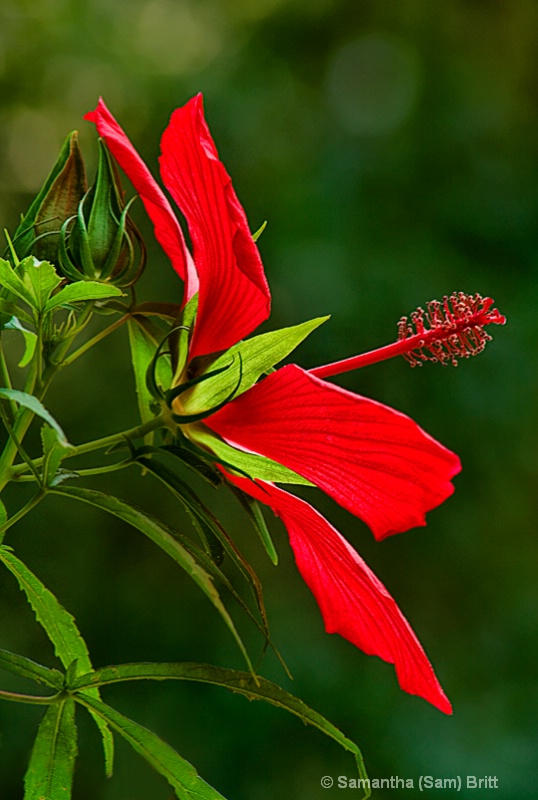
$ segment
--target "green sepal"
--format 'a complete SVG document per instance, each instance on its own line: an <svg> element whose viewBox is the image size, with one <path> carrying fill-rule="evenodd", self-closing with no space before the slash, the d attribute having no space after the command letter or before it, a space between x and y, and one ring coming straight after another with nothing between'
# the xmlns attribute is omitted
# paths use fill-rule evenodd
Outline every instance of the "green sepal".
<svg viewBox="0 0 538 800"><path fill-rule="evenodd" d="M250 478L279 483L301 484L310 486L314 485L309 481L285 466L264 456L246 452L235 448L228 444L216 434L203 425L197 425L189 427L189 437L196 443L214 453L223 465L236 469L241 475L245 475Z"/></svg>
<svg viewBox="0 0 538 800"><path fill-rule="evenodd" d="M182 405L186 414L194 414L205 409L216 407L228 396L233 388L237 386L235 396L238 396L255 384L258 379L288 355L313 331L330 317L321 317L295 326L259 335L238 343L223 353L208 366L208 371L218 370L226 365L231 365L224 375L218 375L195 386L182 397Z"/></svg>
<svg viewBox="0 0 538 800"><path fill-rule="evenodd" d="M24 800L70 800L72 785L77 749L77 731L75 721L75 702L73 698L67 698L52 704L48 708L39 727L26 774Z"/></svg>
<svg viewBox="0 0 538 800"><path fill-rule="evenodd" d="M87 185L84 165L78 144L78 135L75 130L66 139L55 164L43 186L16 230L12 240L18 257L22 259L32 252L41 259L56 261L59 231L64 221L76 214L77 206L87 190Z"/></svg>

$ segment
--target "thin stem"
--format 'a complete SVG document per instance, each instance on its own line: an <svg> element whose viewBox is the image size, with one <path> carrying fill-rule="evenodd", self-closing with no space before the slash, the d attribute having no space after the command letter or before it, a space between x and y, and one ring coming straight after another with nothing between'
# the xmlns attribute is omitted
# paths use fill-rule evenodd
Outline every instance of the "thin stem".
<svg viewBox="0 0 538 800"><path fill-rule="evenodd" d="M129 315L125 314L108 327L103 330L90 339L70 355L63 360L59 366L62 368L71 364L90 349L120 327L127 320Z"/></svg>
<svg viewBox="0 0 538 800"><path fill-rule="evenodd" d="M5 533L10 527L22 519L27 514L44 498L46 491L41 487L37 493L16 513L1 526L0 527L0 542L2 541Z"/></svg>
<svg viewBox="0 0 538 800"><path fill-rule="evenodd" d="M133 428L76 446L72 446L65 454L64 459L70 458L97 450L108 448L128 440L133 440L142 438L148 433L160 427L165 427L168 423L168 417L165 412L151 420ZM27 467L24 463L11 468L10 473L10 479L16 478L20 474L25 472ZM43 461L43 457L33 460L34 467L39 467Z"/></svg>
<svg viewBox="0 0 538 800"><path fill-rule="evenodd" d="M58 701L62 693L56 693L55 695L47 696L38 696L16 693L11 692L4 690L0 690L0 698L9 701L25 703L30 704L49 705Z"/></svg>

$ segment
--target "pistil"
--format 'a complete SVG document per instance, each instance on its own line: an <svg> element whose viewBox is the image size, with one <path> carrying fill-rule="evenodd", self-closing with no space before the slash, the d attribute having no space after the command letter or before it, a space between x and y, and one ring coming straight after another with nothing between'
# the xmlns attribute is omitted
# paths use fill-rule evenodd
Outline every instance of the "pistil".
<svg viewBox="0 0 538 800"><path fill-rule="evenodd" d="M310 373L321 378L331 377L382 361L401 354L412 366L421 366L424 361L438 362L444 365L448 363L456 366L459 358L468 358L481 352L492 337L484 328L488 324L504 324L507 319L496 309L492 309L493 302L492 298L482 298L479 294L469 295L460 292L444 297L442 302L434 300L427 304L427 312L420 308L410 314L410 320L403 316L398 323L398 340L392 344L343 360L311 369Z"/></svg>

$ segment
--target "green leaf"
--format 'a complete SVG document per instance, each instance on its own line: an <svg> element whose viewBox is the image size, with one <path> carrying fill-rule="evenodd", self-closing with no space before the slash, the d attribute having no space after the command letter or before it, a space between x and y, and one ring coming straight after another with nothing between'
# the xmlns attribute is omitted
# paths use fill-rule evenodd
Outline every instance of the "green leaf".
<svg viewBox="0 0 538 800"><path fill-rule="evenodd" d="M235 448L228 444L205 426L191 426L190 433L192 440L213 452L219 461L225 465L234 467L241 473L245 473L252 479L260 479L277 483L287 483L313 486L311 482L281 464L263 456L246 452Z"/></svg>
<svg viewBox="0 0 538 800"><path fill-rule="evenodd" d="M35 299L31 290L23 281L9 263L3 259L0 259L0 284L7 290L21 299L33 308L35 307Z"/></svg>
<svg viewBox="0 0 538 800"><path fill-rule="evenodd" d="M0 530L4 524L8 521L8 516L7 511L3 503L0 498Z"/></svg>
<svg viewBox="0 0 538 800"><path fill-rule="evenodd" d="M30 257L25 259L20 263L19 270L22 274L22 279L24 283L31 292L34 298L33 307L39 312L43 311L51 294L60 283L62 279L57 273L53 266L47 261L38 261L35 257Z"/></svg>
<svg viewBox="0 0 538 800"><path fill-rule="evenodd" d="M116 296L123 296L121 290L111 284L101 283L97 281L80 281L70 284L61 289L59 292L49 299L45 307L45 313L49 312L55 308L77 302L103 299Z"/></svg>
<svg viewBox="0 0 538 800"><path fill-rule="evenodd" d="M270 559L274 565L278 565L278 554L274 544L258 501L243 492L229 482L228 487L235 495L244 509L259 537Z"/></svg>
<svg viewBox="0 0 538 800"><path fill-rule="evenodd" d="M0 297L0 314L10 316L2 324L2 328L11 328L15 329L18 327L13 322L13 317L17 322L22 320L25 324L30 325L34 323L30 315L25 312L22 308L15 303L4 298Z"/></svg>
<svg viewBox="0 0 538 800"><path fill-rule="evenodd" d="M249 668L252 669L250 658L230 616L224 605L209 573L198 564L190 552L180 543L172 530L164 523L136 506L113 496L94 490L78 487L67 487L63 486L52 489L54 493L80 500L103 510L117 517L140 531L164 551L192 578L218 611L237 643Z"/></svg>
<svg viewBox="0 0 538 800"><path fill-rule="evenodd" d="M155 416L152 407L154 399L147 386L146 377L148 368L162 339L162 334L159 328L143 317L132 316L128 319L129 342L140 416L143 423L147 422ZM158 379L169 383L171 376L169 366L167 372L162 371L167 369L166 361L163 364L163 359L159 359L157 366ZM152 432L146 436L145 440L148 444L152 443L154 437Z"/></svg>
<svg viewBox="0 0 538 800"><path fill-rule="evenodd" d="M59 441L55 431L47 425L43 425L41 431L41 436L43 447L43 459L42 470L43 482L45 486L49 486L53 484L62 460L69 452L71 448L63 446Z"/></svg>
<svg viewBox="0 0 538 800"><path fill-rule="evenodd" d="M54 703L49 706L39 727L25 779L25 789L24 800L70 800L74 768L77 752L77 732L75 722L75 701L70 697L60 702Z"/></svg>
<svg viewBox="0 0 538 800"><path fill-rule="evenodd" d="M295 326L259 335L238 343L218 357L208 368L210 372L228 366L226 371L199 383L183 394L181 398L184 414L191 414L213 408L226 399L237 385L240 377L240 383L235 396L240 395L256 383L258 379L288 355L314 330L330 317L321 317Z"/></svg>
<svg viewBox="0 0 538 800"><path fill-rule="evenodd" d="M69 443L61 427L36 397L27 393L17 390L0 388L0 397L5 397L27 408L46 421L55 432L59 442L64 447L70 447Z"/></svg>
<svg viewBox="0 0 538 800"><path fill-rule="evenodd" d="M17 580L35 614L37 620L42 626L53 645L56 654L66 670L73 661L78 660L78 668L81 673L91 670L92 666L87 647L79 632L74 619L59 602L57 599L29 569L10 549L0 546L0 559ZM113 750L112 733L96 719L103 741L107 776L112 773Z"/></svg>
<svg viewBox="0 0 538 800"><path fill-rule="evenodd" d="M17 317L13 316L9 322L4 325L5 329L17 330L23 335L25 342L25 352L17 365L22 368L28 365L32 359L34 354L37 341L37 336L35 333L24 328Z"/></svg>
<svg viewBox="0 0 538 800"><path fill-rule="evenodd" d="M223 796L204 781L198 774L194 767L154 733L126 717L111 707L79 693L75 699L99 715L112 727L159 773L164 776L175 791L177 797L181 800L224 800Z"/></svg>
<svg viewBox="0 0 538 800"><path fill-rule="evenodd" d="M148 301L140 304L132 311L133 315L152 316L160 317L164 319L173 321L177 320L181 310L181 306L175 303L153 302Z"/></svg>
<svg viewBox="0 0 538 800"><path fill-rule="evenodd" d="M35 681L48 686L57 690L62 690L64 683L64 678L61 672L55 669L50 669L35 662L23 656L0 649L0 668L10 672Z"/></svg>
<svg viewBox="0 0 538 800"><path fill-rule="evenodd" d="M131 680L167 680L171 679L201 682L221 686L246 697L250 700L263 700L296 716L304 723L314 727L336 742L355 757L359 774L363 779L367 778L362 755L356 744L343 735L340 731L321 715L309 707L305 703L276 684L259 676L255 680L249 673L217 667L209 664L185 663L136 663L105 667L85 676L79 676L73 687L73 691Z"/></svg>

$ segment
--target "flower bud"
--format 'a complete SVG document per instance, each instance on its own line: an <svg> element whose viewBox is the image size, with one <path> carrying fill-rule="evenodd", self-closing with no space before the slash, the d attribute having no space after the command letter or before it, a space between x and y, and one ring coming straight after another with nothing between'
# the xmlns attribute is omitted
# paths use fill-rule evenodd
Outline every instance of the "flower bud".
<svg viewBox="0 0 538 800"><path fill-rule="evenodd" d="M87 184L84 164L78 144L77 132L73 131L64 143L53 169L16 230L13 239L13 245L19 260L31 254L39 259L56 263L61 227L65 220L76 214L78 206L87 189Z"/></svg>
<svg viewBox="0 0 538 800"><path fill-rule="evenodd" d="M99 161L95 183L84 195L78 204L75 214L63 221L60 233L58 257L58 266L65 276L73 280L91 280L106 281L121 286L130 285L137 280L145 264L146 251L138 230L128 215L132 200L125 206L119 176L103 141L99 139Z"/></svg>

